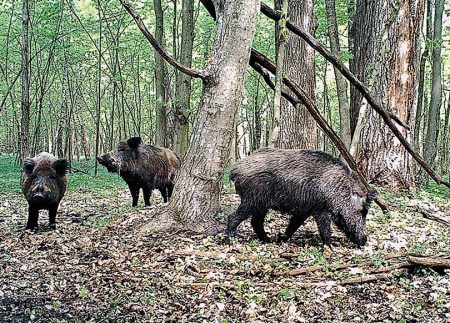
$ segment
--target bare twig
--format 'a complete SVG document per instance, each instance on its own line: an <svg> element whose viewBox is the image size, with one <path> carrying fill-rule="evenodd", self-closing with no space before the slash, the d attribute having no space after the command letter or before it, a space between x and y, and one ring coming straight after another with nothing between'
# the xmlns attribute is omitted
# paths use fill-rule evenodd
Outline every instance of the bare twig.
<svg viewBox="0 0 450 323"><path fill-rule="evenodd" d="M442 217L435 215L434 215L429 212L425 210L422 209L417 211L422 214L425 218L435 221L450 227L450 221L447 220Z"/></svg>
<svg viewBox="0 0 450 323"><path fill-rule="evenodd" d="M142 20L135 10L130 4L128 0L120 0L122 5L132 17L136 23L138 27L142 33L159 54L170 64L178 70L190 76L195 78L199 78L203 79L207 77L207 73L204 71L194 69L186 66L180 63L173 58L156 40L147 28Z"/></svg>

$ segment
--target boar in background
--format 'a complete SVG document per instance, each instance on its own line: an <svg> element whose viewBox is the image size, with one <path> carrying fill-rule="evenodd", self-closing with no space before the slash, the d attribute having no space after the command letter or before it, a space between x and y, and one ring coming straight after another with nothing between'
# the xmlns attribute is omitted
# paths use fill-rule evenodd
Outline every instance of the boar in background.
<svg viewBox="0 0 450 323"><path fill-rule="evenodd" d="M23 193L29 205L29 214L26 229L37 230L38 224L39 210L49 210L49 224L52 229L56 229L56 215L59 204L66 191L67 185L67 176L68 162L64 159L56 159L53 155L46 152L42 152L33 158L27 158L23 163L21 185Z"/></svg>
<svg viewBox="0 0 450 323"><path fill-rule="evenodd" d="M134 137L124 141L120 141L115 150L97 158L98 162L107 168L109 172L113 172L118 174L124 179L128 186L132 197L132 205L137 206L140 188L143 190L144 202L146 206L150 206L150 201L152 190L157 189L161 192L164 202L168 202L172 194L175 179L181 164L180 160L173 151L165 148L142 144L141 137Z"/></svg>
<svg viewBox="0 0 450 323"><path fill-rule="evenodd" d="M228 236L235 236L237 226L243 221L251 217L251 224L259 240L266 242L270 241L263 227L265 216L270 209L290 214L291 218L284 235L278 235L278 242L287 241L304 222L311 215L316 221L321 239L326 246L331 246L331 221L352 241L359 246L366 245L365 220L371 203L376 197L375 189L367 191L354 174L339 160L326 153L317 151L262 148L248 157L238 161L232 167L230 176L241 199L241 203L238 208L228 219L227 232Z"/></svg>

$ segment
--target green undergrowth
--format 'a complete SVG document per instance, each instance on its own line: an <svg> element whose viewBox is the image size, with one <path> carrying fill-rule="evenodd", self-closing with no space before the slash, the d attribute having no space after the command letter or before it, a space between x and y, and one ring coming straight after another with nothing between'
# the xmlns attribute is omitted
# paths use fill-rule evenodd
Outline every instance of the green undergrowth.
<svg viewBox="0 0 450 323"><path fill-rule="evenodd" d="M94 174L94 161L74 161L72 167L72 173L68 173L68 191L90 191L99 193L103 192L107 193L117 189L125 188L126 186L125 182L116 174L108 173L106 169L100 166L99 165L97 177ZM2 193L20 193L20 185L21 167L16 161L14 156L8 155L0 155L0 189Z"/></svg>

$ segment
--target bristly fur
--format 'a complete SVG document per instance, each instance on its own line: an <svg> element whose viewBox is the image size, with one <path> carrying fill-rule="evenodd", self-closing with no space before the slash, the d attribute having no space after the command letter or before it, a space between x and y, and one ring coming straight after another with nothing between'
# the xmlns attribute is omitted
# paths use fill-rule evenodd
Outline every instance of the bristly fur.
<svg viewBox="0 0 450 323"><path fill-rule="evenodd" d="M263 227L265 215L269 209L291 214L292 217L284 236L279 237L280 241L287 240L309 216L313 216L318 226L320 235L324 243L329 245L331 241L330 225L332 221L346 234L349 239L359 245L364 245L367 239L364 231L365 219L369 206L375 195L374 190L368 192L344 163L328 154L317 151L263 148L248 157L238 161L233 165L230 175L241 198L241 203L236 212L229 217L227 231L229 235L234 235L237 227L242 221L250 217L252 225L259 239L263 241L269 241Z"/></svg>
<svg viewBox="0 0 450 323"><path fill-rule="evenodd" d="M177 175L181 164L180 160L171 149L142 144L140 137L134 137L124 141L119 142L116 149L102 156L97 158L100 163L106 167L111 172L117 173L125 180L129 187L133 200L133 206L137 205L140 188L143 190L145 205L150 205L150 197L153 189L159 189L166 203L171 196L175 181Z"/></svg>
<svg viewBox="0 0 450 323"><path fill-rule="evenodd" d="M67 184L67 177L66 175L68 164L65 159L56 159L53 155L46 152L42 152L33 158L27 158L24 162L22 168L23 169L21 181L22 190L29 204L29 213L27 229L37 230L38 222L39 210L49 210L50 225L51 229L56 227L56 213L60 202L66 192Z"/></svg>

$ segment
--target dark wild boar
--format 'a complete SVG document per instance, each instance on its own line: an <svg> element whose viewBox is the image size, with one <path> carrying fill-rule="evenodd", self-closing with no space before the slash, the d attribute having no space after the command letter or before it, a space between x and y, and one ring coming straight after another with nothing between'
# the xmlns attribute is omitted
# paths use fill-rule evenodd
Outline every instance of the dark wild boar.
<svg viewBox="0 0 450 323"><path fill-rule="evenodd" d="M134 137L124 141L120 141L115 150L97 158L98 162L107 168L109 172L118 173L125 181L128 185L132 198L132 205L137 206L140 188L143 192L145 205L149 207L151 194L153 189L158 189L166 203L172 195L175 177L180 167L181 162L174 152L165 148L142 144L141 137Z"/></svg>
<svg viewBox="0 0 450 323"><path fill-rule="evenodd" d="M29 204L29 213L26 229L36 230L38 227L39 210L49 210L49 220L50 228L56 229L56 215L59 204L65 193L67 186L67 174L68 162L64 159L57 159L51 154L43 152L32 158L28 158L23 162L22 171L23 169L21 184L23 192Z"/></svg>
<svg viewBox="0 0 450 323"><path fill-rule="evenodd" d="M377 197L374 189L367 191L345 164L328 154L317 151L263 148L248 157L238 161L232 167L230 176L241 199L240 207L228 218L227 232L228 236L234 236L237 228L241 222L250 217L252 226L259 240L268 242L269 240L263 226L266 213L270 209L290 214L291 218L284 235L278 235L278 242L287 241L304 222L308 217L313 216L317 224L320 236L324 244L329 247L331 243L331 222L335 223L338 228L353 242L359 246L366 245L367 237L364 230L366 216L371 203Z"/></svg>

